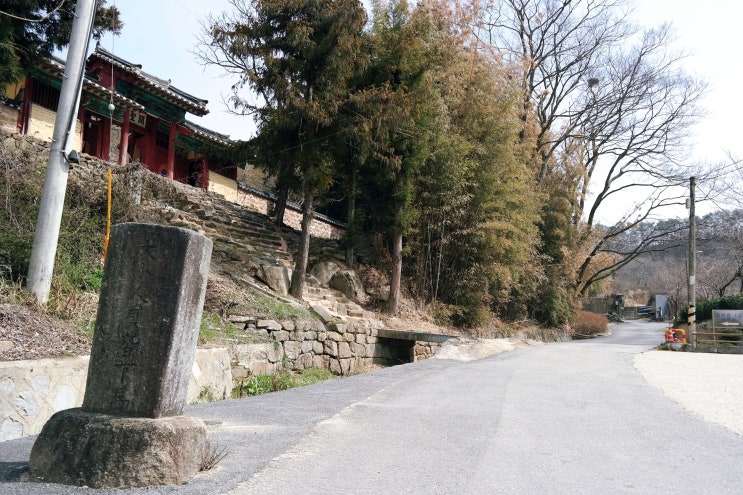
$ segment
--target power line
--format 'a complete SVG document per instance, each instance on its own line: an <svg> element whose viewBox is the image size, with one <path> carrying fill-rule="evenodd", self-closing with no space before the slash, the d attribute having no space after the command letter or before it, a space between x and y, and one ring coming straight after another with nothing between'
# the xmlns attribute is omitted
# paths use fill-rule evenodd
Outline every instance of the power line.
<svg viewBox="0 0 743 495"><path fill-rule="evenodd" d="M200 20L203 17L199 14L198 14L186 5L181 2L182 1L176 0L171 0L175 3L179 5L183 8L189 12L195 17Z"/></svg>
<svg viewBox="0 0 743 495"><path fill-rule="evenodd" d="M59 4L50 12L49 12L44 16L40 18L34 19L26 18L18 16L0 10L0 15L4 15L18 20L26 22L39 23L44 21L48 19L58 11L60 10L66 1L67 0L61 0Z"/></svg>

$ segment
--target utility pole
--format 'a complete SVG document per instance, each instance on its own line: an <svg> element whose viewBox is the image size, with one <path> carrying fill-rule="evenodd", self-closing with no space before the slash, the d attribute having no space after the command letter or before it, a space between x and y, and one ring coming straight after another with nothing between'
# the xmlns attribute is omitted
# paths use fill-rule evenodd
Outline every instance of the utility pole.
<svg viewBox="0 0 743 495"><path fill-rule="evenodd" d="M36 297L39 303L44 304L48 301L61 221L70 163L77 163L77 154L72 151L73 138L83 79L85 61L92 30L97 0L78 0L76 6L56 117L44 187L42 194L27 278L27 287Z"/></svg>
<svg viewBox="0 0 743 495"><path fill-rule="evenodd" d="M688 266L688 333L691 338L692 345L696 347L696 322L695 308L696 298L696 282L695 278L696 270L696 232L695 209L695 177L690 177L689 218L689 243Z"/></svg>

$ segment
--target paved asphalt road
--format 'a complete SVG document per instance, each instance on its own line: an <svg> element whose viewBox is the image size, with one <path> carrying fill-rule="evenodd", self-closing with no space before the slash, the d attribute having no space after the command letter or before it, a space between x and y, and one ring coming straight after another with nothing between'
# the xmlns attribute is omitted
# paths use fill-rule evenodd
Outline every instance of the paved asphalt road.
<svg viewBox="0 0 743 495"><path fill-rule="evenodd" d="M212 442L228 451L218 467L183 486L119 491L108 491L16 481L13 473L24 470L33 439L0 443L0 476L11 480L0 483L0 494L94 494L123 493L166 494L428 494L743 494L743 436L690 414L646 382L632 366L634 356L652 347L662 338L663 325L642 322L617 325L612 336L592 340L536 346L468 362L435 359L265 396L189 407L186 414L202 417L209 425Z"/></svg>

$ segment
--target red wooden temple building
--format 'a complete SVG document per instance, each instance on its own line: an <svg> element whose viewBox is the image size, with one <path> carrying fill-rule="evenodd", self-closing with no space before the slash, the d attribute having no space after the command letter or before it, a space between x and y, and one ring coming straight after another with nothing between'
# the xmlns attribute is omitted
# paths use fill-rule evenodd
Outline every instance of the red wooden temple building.
<svg viewBox="0 0 743 495"><path fill-rule="evenodd" d="M236 166L223 158L225 150L235 144L228 136L216 133L187 120L186 115L202 116L208 114L207 101L191 95L173 86L170 81L158 78L143 71L141 65L134 64L118 57L97 45L87 61L83 90L78 116L75 149L106 160L124 164L130 161L140 162L153 172L181 182L222 193L232 201L237 193ZM64 61L54 58L34 66L24 81L0 91L0 127L7 131L33 135L44 140L51 140L64 67Z"/></svg>

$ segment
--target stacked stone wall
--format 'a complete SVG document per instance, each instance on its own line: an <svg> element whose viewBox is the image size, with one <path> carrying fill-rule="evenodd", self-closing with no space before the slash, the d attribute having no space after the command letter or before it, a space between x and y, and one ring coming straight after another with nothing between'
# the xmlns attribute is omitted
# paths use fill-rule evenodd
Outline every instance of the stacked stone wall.
<svg viewBox="0 0 743 495"><path fill-rule="evenodd" d="M388 366L430 358L438 349L441 344L380 338L377 335L381 324L373 320L358 319L347 322L331 322L326 324L311 318L276 320L245 318L233 318L237 324L244 324L245 332L270 341L264 343L235 345L229 348L197 349L188 388L187 403L208 402L230 398L234 387L249 376L272 375L283 370L299 371L313 367L328 369L336 375L345 375L367 370L373 366ZM0 442L38 433L46 421L56 412L81 405L85 389L89 357L0 362Z"/></svg>
<svg viewBox="0 0 743 495"><path fill-rule="evenodd" d="M275 206L275 201L271 195L267 193L261 193L257 190L253 190L238 182L238 189L236 202L240 205L246 208L263 214L270 215ZM343 236L345 229L339 225L331 222L321 215L316 215L310 226L310 232L313 237L338 240ZM296 205L289 203L284 211L284 224L296 230L301 230L302 211Z"/></svg>

